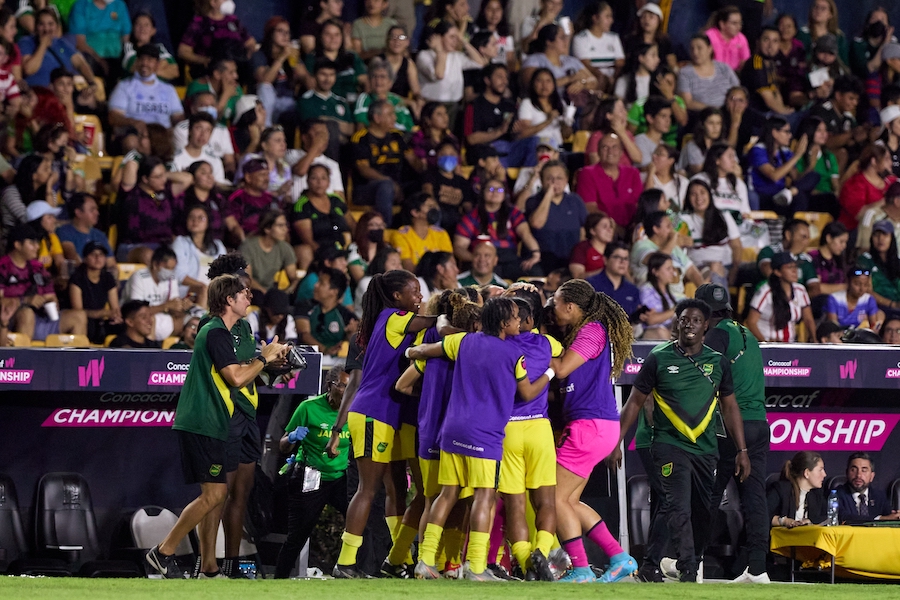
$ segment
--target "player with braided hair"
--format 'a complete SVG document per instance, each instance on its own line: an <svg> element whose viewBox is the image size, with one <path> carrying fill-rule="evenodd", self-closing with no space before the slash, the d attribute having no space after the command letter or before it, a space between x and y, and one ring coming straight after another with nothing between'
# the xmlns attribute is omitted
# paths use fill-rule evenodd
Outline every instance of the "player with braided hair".
<svg viewBox="0 0 900 600"><path fill-rule="evenodd" d="M621 373L625 361L631 354L633 335L627 314L615 301L605 294L596 292L586 280L574 279L563 284L554 294L554 309L556 324L566 329L563 345L567 349L561 360L554 360L553 368L560 381L560 395L563 399L563 413L566 424L557 446L557 478L556 499L558 536L572 561L573 571L559 581L579 582L594 581L595 577L588 563L582 537L584 533L610 557L610 566L599 581L614 582L629 576L637 569L637 563L612 536L601 516L579 499L595 466L614 450L619 440L619 417L613 392L612 379Z"/></svg>

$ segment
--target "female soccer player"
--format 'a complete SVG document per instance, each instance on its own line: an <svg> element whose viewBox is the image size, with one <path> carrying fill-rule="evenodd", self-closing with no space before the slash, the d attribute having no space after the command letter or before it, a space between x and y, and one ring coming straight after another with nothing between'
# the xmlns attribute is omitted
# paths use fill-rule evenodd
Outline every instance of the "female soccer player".
<svg viewBox="0 0 900 600"><path fill-rule="evenodd" d="M619 305L605 294L596 292L584 279L565 282L554 294L554 308L557 325L568 328L562 345L567 349L560 362L554 360L554 368L560 380L567 378L564 396L563 412L566 425L557 447L557 532L562 544L572 561L573 571L559 581L582 583L596 580L587 559L581 534L585 533L610 557L610 566L601 578L602 582L619 581L637 570L637 562L622 549L598 514L579 499L594 467L617 447L619 436L618 414L613 393L612 379L621 373L625 360L631 353L633 334L627 315Z"/></svg>

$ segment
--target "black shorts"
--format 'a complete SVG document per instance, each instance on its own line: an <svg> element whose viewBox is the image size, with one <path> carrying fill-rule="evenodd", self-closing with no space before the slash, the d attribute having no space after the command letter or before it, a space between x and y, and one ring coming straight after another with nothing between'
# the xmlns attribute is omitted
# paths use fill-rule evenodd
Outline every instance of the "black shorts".
<svg viewBox="0 0 900 600"><path fill-rule="evenodd" d="M230 473L237 470L239 464L249 464L256 463L261 456L261 441L259 428L255 419L250 419L240 408L235 408L230 424L229 438L227 444L227 453L225 461L225 471Z"/></svg>
<svg viewBox="0 0 900 600"><path fill-rule="evenodd" d="M176 430L178 435L184 476L186 484L203 483L226 483L226 442L200 434L178 430Z"/></svg>

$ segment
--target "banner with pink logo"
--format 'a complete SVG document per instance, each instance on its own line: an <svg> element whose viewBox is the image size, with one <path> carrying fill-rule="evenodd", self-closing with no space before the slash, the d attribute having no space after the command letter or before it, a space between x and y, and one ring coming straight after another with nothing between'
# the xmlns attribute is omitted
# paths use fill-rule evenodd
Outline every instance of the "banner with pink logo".
<svg viewBox="0 0 900 600"><path fill-rule="evenodd" d="M900 414L870 413L773 413L767 415L770 427L771 451L793 451L810 450L821 451L863 451L874 452L881 451L885 443L900 420Z"/></svg>

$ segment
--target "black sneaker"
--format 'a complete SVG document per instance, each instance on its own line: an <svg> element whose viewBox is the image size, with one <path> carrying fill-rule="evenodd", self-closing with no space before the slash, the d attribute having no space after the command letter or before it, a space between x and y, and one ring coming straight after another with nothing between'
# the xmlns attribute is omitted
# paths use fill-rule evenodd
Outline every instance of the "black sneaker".
<svg viewBox="0 0 900 600"><path fill-rule="evenodd" d="M146 560L152 568L165 578L174 579L185 579L185 574L177 562L174 555L165 555L159 551L159 546L157 545L146 554Z"/></svg>
<svg viewBox="0 0 900 600"><path fill-rule="evenodd" d="M679 581L683 583L697 583L698 579L698 571L694 568L688 568L681 572L679 577Z"/></svg>
<svg viewBox="0 0 900 600"><path fill-rule="evenodd" d="M645 561L636 574L637 579L640 581L650 583L663 583L664 579L662 573L658 567L657 567L649 561Z"/></svg>
<svg viewBox="0 0 900 600"><path fill-rule="evenodd" d="M512 576L503 566L496 563L491 564L487 565L487 571L491 572L493 575L499 579L507 581L521 581L521 579L517 577Z"/></svg>
<svg viewBox="0 0 900 600"><path fill-rule="evenodd" d="M387 559L383 563L380 570L381 575L386 578L403 579L410 579L411 575L409 565L404 564L396 565L391 564Z"/></svg>
<svg viewBox="0 0 900 600"><path fill-rule="evenodd" d="M550 582L554 581L553 573L550 568L550 564L546 556L545 557L540 549L535 549L531 554L531 565L540 580Z"/></svg>
<svg viewBox="0 0 900 600"><path fill-rule="evenodd" d="M338 565L336 564L331 575L337 579L372 579L372 577L358 568L356 564L350 565Z"/></svg>

